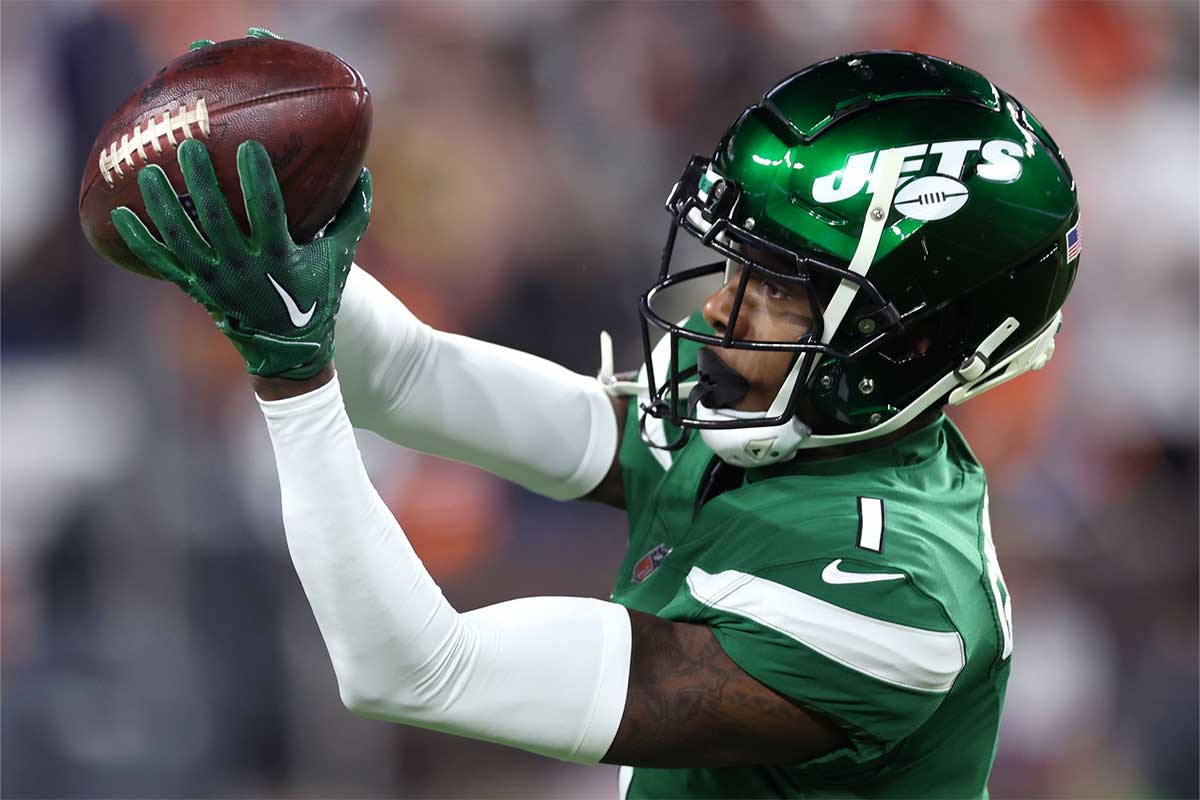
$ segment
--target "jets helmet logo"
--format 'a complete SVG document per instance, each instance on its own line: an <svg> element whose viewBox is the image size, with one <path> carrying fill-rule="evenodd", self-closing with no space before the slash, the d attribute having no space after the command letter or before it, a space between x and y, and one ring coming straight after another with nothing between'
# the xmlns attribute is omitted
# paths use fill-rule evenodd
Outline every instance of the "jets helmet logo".
<svg viewBox="0 0 1200 800"><path fill-rule="evenodd" d="M969 190L961 180L968 156L977 150L980 159L975 171L977 178L998 183L1010 183L1020 178L1024 148L1012 140L996 139L985 142L981 140L958 140L914 144L896 148L902 158L900 187L895 198L894 207L907 217L924 221L944 219L961 209L969 199ZM848 155L844 168L815 179L812 186L812 198L819 203L834 203L875 191L875 167L879 150ZM935 172L918 177L913 175L931 167Z"/></svg>
<svg viewBox="0 0 1200 800"><path fill-rule="evenodd" d="M946 218L960 209L967 201L969 194L966 186L959 181L945 176L933 175L913 179L902 186L897 193L894 202L894 207L908 217L927 221Z"/></svg>

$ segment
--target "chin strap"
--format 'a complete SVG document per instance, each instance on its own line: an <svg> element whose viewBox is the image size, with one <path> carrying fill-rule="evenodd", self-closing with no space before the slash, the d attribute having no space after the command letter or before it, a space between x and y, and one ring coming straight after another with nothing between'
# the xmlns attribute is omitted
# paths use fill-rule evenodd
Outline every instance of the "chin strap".
<svg viewBox="0 0 1200 800"><path fill-rule="evenodd" d="M618 379L614 371L614 362L612 336L605 330L601 330L600 335L601 367L596 377L601 386L608 395L613 397L635 395L649 392L644 373L638 376L638 380L626 380ZM660 374L658 370L659 352L665 341L669 344L668 337L664 336L656 346L653 355L656 374Z"/></svg>
<svg viewBox="0 0 1200 800"><path fill-rule="evenodd" d="M1004 334L995 344L991 343L992 338L997 336L1004 327L999 328L988 337L973 356L955 372L967 382L952 391L948 399L951 404L958 405L1026 372L1040 370L1047 364L1055 351L1055 336L1061 331L1063 316L1061 309L1034 338L1002 360L989 367L987 357L982 351L990 345L987 353L993 352L1008 334ZM1010 316L1004 325L1011 324L1014 332L1018 324Z"/></svg>
<svg viewBox="0 0 1200 800"><path fill-rule="evenodd" d="M770 426L758 426L746 428L705 428L700 430L701 438L708 447L726 463L743 468L762 467L788 460L811 435L811 429L794 416L789 422ZM702 404L696 407L696 418L707 421L721 421L763 419L766 412L738 411L734 409L709 409Z"/></svg>
<svg viewBox="0 0 1200 800"><path fill-rule="evenodd" d="M647 370L644 364L634 380L619 379L614 372L614 364L612 339L606 330L600 332L601 366L596 379L609 397L634 396L640 401L649 397ZM649 414L643 405L641 412L641 428L643 440L648 444L651 455L665 470L671 467L673 459L666 433L663 420ZM651 358L656 376L667 376L670 357L670 334L665 334L652 350ZM679 395L686 398L698 382L693 380L679 383ZM687 317L677 323L681 327L687 323Z"/></svg>

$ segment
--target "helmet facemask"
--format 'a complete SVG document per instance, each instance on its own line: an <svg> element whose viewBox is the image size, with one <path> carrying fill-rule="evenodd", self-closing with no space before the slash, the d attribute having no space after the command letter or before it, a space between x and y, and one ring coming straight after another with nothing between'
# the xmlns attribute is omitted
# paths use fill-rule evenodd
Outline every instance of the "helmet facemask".
<svg viewBox="0 0 1200 800"><path fill-rule="evenodd" d="M638 396L644 439L664 468L694 428L726 462L756 466L791 458L797 450L848 445L898 433L933 409L965 400L1045 363L1080 263L1079 212L1074 180L1059 149L1038 121L1010 96L972 69L917 53L869 52L829 59L786 78L740 115L720 141L711 159L693 158L666 203L672 221L657 281L639 302L646 364L636 381L619 381L612 372L611 341L602 335L601 381L608 393ZM811 329L765 322L759 311L803 306L766 303L758 279L780 285L802 284L814 310ZM728 262L741 270L709 305L711 328L691 316L666 310L675 297L692 298L675 306L694 313L697 299L683 286L705 277L717 280ZM673 268L677 240L684 253L696 242L723 260L690 268ZM752 394L727 365L744 370ZM773 399L783 363L792 365ZM760 351L764 359L746 358L738 350ZM652 344L651 327L664 334ZM795 420L798 412L815 432Z"/></svg>
<svg viewBox="0 0 1200 800"><path fill-rule="evenodd" d="M666 202L672 218L657 282L642 296L639 307L645 349L648 398L643 406L642 433L647 445L673 451L686 443L691 428L701 430L706 442L727 461L743 466L758 466L790 459L813 431L797 416L818 362L824 358L844 359L850 356L829 345L833 331L828 330L828 307L821 303L822 296L844 305L861 291L877 309L890 309L867 277L815 251L786 248L754 232L755 220L739 213L741 194L738 185L717 175L708 159L694 156ZM784 342L745 339L734 336L747 290L752 280L803 288L809 302L812 325L802 337ZM665 318L655 307L655 300L677 286L724 271L728 283L733 263L741 267L724 331L707 334L690 330ZM787 377L767 411L740 411L733 408L746 394L747 384L712 348L792 353ZM677 233L681 228L724 260L672 272ZM674 441L656 441L647 434L646 417L661 419L681 429ZM680 340L701 344L696 367L678 369ZM665 332L656 349L650 346L650 325ZM890 318L888 328L899 321Z"/></svg>

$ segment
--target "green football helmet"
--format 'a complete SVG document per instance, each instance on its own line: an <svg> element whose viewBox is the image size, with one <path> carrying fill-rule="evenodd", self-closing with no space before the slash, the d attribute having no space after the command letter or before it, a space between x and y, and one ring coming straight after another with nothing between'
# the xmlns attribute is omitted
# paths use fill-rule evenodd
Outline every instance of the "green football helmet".
<svg viewBox="0 0 1200 800"><path fill-rule="evenodd" d="M646 364L642 435L655 448L677 448L695 428L722 459L740 466L759 466L792 458L799 449L845 444L894 432L932 406L963 401L1048 361L1079 262L1079 212L1074 179L1058 146L1028 109L977 72L940 58L910 52L865 52L827 59L786 79L745 110L722 138L712 158L693 157L666 202L672 220L657 281L639 300ZM812 301L814 328L799 341L756 341L732 336L747 284L753 274L769 282L802 283ZM657 309L667 291L724 270L730 260L743 266L723 336L669 320ZM738 376L704 353L710 347L793 352L789 376L767 412L735 412ZM720 256L714 263L679 269L672 264L680 229ZM682 368L680 343L701 348L698 367ZM673 442L647 432L663 420L682 430ZM666 332L652 347L651 327Z"/></svg>

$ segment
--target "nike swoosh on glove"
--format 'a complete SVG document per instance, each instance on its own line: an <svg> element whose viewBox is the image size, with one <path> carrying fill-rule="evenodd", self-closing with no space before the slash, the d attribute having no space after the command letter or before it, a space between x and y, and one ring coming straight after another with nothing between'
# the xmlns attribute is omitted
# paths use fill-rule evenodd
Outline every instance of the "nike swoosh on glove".
<svg viewBox="0 0 1200 800"><path fill-rule="evenodd" d="M162 168L156 165L143 167L137 177L146 209L161 238L156 238L132 210L123 206L112 211L113 224L132 252L162 277L174 283L204 307L242 355L250 374L303 380L318 373L333 359L334 323L353 258L370 219L372 192L370 174L365 168L345 203L321 236L298 246L289 235L283 197L267 152L258 141L242 142L237 151L238 172L252 233L244 235L231 214L203 143L191 138L178 147L178 159L199 225L187 214Z"/></svg>

